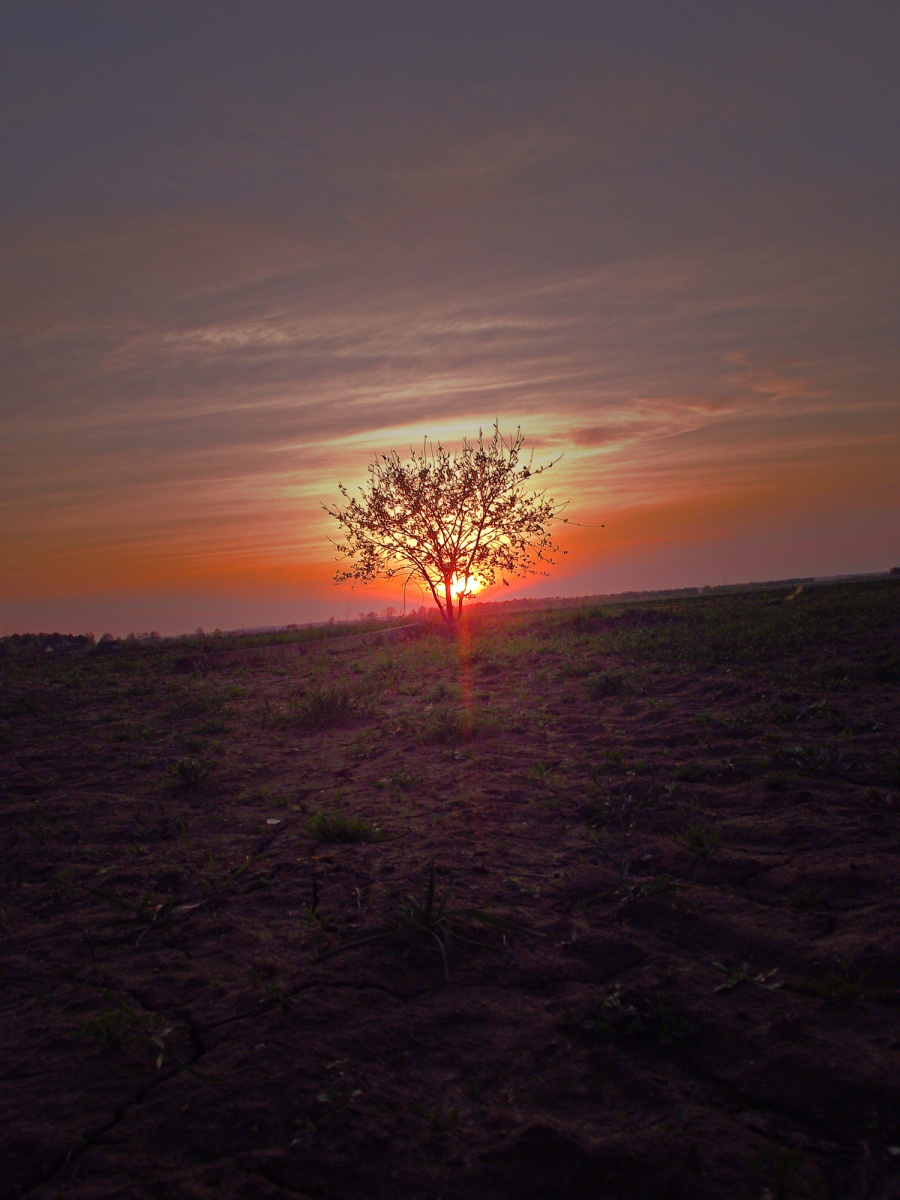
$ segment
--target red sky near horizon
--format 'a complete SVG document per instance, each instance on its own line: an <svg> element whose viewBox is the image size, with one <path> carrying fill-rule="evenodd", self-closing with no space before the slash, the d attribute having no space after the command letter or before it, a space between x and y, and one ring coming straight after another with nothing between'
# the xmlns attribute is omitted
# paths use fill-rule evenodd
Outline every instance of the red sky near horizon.
<svg viewBox="0 0 900 1200"><path fill-rule="evenodd" d="M578 594L888 569L899 564L900 82L894 60L900 17L897 6L793 3L747 5L516 1L447 6L405 3L121 5L10 2L0 15L4 187L0 196L0 564L0 631L176 631L325 619L397 602L390 590L336 588L325 503L338 500L337 483L360 484L374 455L436 439L450 445L493 425L524 430L539 462L563 455L543 481L578 525L560 529L567 555L549 578L524 581L518 594Z"/></svg>

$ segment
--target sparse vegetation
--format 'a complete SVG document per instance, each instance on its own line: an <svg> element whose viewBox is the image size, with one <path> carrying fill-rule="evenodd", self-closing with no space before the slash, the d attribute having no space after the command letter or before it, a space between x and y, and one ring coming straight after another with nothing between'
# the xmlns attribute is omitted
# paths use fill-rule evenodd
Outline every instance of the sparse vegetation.
<svg viewBox="0 0 900 1200"><path fill-rule="evenodd" d="M692 822L686 826L681 835L681 839L694 856L705 859L710 857L718 848L721 842L721 831L700 822Z"/></svg>
<svg viewBox="0 0 900 1200"><path fill-rule="evenodd" d="M117 995L107 991L103 994L107 1005L98 1016L84 1021L78 1031L82 1037L95 1040L107 1049L134 1049L146 1052L155 1058L156 1069L160 1070L166 1065L177 1070L184 1070L200 1079L204 1078L190 1062L185 1062L174 1047L174 1036L178 1030L159 1013L140 1011Z"/></svg>
<svg viewBox="0 0 900 1200"><path fill-rule="evenodd" d="M406 1195L431 1190L415 1164L431 1163L460 1195L517 1194L545 1185L577 1200L607 1185L641 1194L807 1197L859 1192L863 1158L873 1196L889 1187L899 1090L885 1064L896 1021L895 841L900 794L896 732L899 698L891 677L898 580L764 593L695 596L552 610L471 607L464 639L422 622L413 641L206 635L185 646L141 638L48 653L25 642L0 657L0 876L5 990L2 1049L15 1085L2 1108L11 1195L123 1191L144 1176L155 1191L304 1189L356 1200L394 1177L367 1170L388 1145ZM173 1146L205 1148L196 1178L176 1177Z"/></svg>
<svg viewBox="0 0 900 1200"><path fill-rule="evenodd" d="M305 822L305 829L309 836L317 841L325 843L369 843L384 840L386 835L375 824L359 816L323 811L311 815Z"/></svg>
<svg viewBox="0 0 900 1200"><path fill-rule="evenodd" d="M752 984L759 986L771 991L779 990L783 985L783 981L778 977L778 968L773 968L767 971L753 972L747 963L737 965L714 960L713 965L726 976L713 990L717 993L732 990L743 985Z"/></svg>
<svg viewBox="0 0 900 1200"><path fill-rule="evenodd" d="M208 759L188 756L180 759L174 764L174 771L179 781L185 788L192 789L199 788L208 777L213 768L213 764Z"/></svg>
<svg viewBox="0 0 900 1200"><path fill-rule="evenodd" d="M697 1037L698 1030L694 1022L673 1000L660 994L642 994L626 991L619 985L615 985L603 992L596 1004L580 1015L579 1022L585 1031L605 1036L632 1039L652 1038L660 1047L668 1047L680 1041Z"/></svg>
<svg viewBox="0 0 900 1200"><path fill-rule="evenodd" d="M421 902L411 895L407 896L397 921L378 928L328 952L323 957L328 958L352 949L375 942L398 941L410 947L420 943L440 953L446 983L450 981L450 963L453 950L456 946L476 946L480 944L459 932L459 927L475 924L495 929L503 933L524 933L525 928L482 907L465 907L449 909L447 905L447 894L439 895L437 891L437 875L433 865L429 870L425 893Z"/></svg>
<svg viewBox="0 0 900 1200"><path fill-rule="evenodd" d="M264 718L266 723L282 728L317 731L345 724L370 715L375 708L376 698L371 690L360 687L352 687L336 682L332 683L318 683L303 691L289 693L283 701L273 703L267 696L264 703Z"/></svg>

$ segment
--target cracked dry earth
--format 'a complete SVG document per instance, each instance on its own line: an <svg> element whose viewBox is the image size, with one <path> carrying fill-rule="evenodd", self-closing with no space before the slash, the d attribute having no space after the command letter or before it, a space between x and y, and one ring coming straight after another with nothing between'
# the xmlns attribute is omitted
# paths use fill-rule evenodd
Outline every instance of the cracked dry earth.
<svg viewBox="0 0 900 1200"><path fill-rule="evenodd" d="M476 616L460 645L427 628L410 642L187 655L175 644L1 662L3 984L0 1193L3 1198L283 1198L498 1200L900 1197L898 861L898 584L889 582L651 603L588 611Z"/></svg>

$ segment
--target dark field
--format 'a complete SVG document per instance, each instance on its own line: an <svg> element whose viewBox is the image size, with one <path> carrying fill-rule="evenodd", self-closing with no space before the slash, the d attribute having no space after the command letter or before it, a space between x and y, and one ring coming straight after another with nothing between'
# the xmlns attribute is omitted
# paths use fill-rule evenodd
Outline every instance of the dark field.
<svg viewBox="0 0 900 1200"><path fill-rule="evenodd" d="M900 583L886 581L590 610L475 619L460 647L428 627L411 640L206 652L168 643L0 660L3 989L0 1196L96 1198L289 1197L346 1200L703 1200L900 1198L900 946L896 870L900 836Z"/></svg>

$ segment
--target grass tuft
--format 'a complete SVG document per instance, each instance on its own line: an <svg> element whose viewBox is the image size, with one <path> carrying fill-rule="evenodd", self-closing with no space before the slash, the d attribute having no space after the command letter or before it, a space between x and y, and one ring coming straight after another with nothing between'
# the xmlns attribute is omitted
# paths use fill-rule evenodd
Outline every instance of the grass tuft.
<svg viewBox="0 0 900 1200"><path fill-rule="evenodd" d="M375 697L368 688L354 688L339 684L318 684L307 692L297 695L290 695L285 705L278 707L266 704L266 717L269 722L280 726L315 731L346 724L358 718L370 715L375 708Z"/></svg>
<svg viewBox="0 0 900 1200"><path fill-rule="evenodd" d="M176 762L173 769L180 783L187 789L199 788L209 775L214 765L205 758L185 757Z"/></svg>
<svg viewBox="0 0 900 1200"><path fill-rule="evenodd" d="M460 944L479 946L482 944L461 935L455 928L458 922L476 923L482 926L495 928L503 934L507 932L528 932L524 928L482 907L447 909L447 895L437 895L435 867L431 865L425 892L421 903L412 896L408 896L399 920L327 952L321 957L328 958L363 945L384 941L400 941L409 946L421 942L437 950L441 957L445 980L450 982L450 960L452 948Z"/></svg>
<svg viewBox="0 0 900 1200"><path fill-rule="evenodd" d="M317 841L325 843L348 844L370 843L385 840L386 836L378 827L364 818L337 813L323 811L310 816L305 823L305 830L310 837Z"/></svg>

